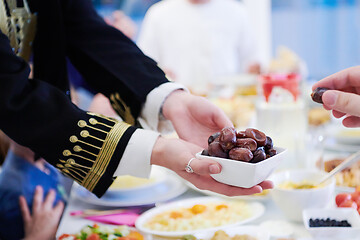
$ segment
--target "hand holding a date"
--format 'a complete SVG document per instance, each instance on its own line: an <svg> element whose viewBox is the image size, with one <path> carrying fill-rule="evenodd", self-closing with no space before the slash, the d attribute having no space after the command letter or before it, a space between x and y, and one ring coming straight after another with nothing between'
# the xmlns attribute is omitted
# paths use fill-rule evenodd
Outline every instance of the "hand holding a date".
<svg viewBox="0 0 360 240"><path fill-rule="evenodd" d="M360 101L360 66L349 68L344 70L327 77L314 84L312 88L313 92L312 96L314 101L321 103L323 103L325 109L332 110L334 117L339 118L346 116L343 120L343 125L346 127L360 127L360 109L359 105Z"/></svg>

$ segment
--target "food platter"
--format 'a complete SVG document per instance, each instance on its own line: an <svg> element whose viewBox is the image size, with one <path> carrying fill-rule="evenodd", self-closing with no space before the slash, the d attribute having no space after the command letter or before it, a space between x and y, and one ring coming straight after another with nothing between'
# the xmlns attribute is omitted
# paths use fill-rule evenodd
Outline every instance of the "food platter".
<svg viewBox="0 0 360 240"><path fill-rule="evenodd" d="M220 198L210 197L202 197L198 198L192 198L184 200L174 202L162 205L149 210L141 215L136 222L136 228L145 233L150 234L167 237L177 237L186 235L191 234L214 231L228 227L232 227L250 222L260 217L264 213L265 209L264 205L258 202L244 202L250 210L251 214L247 217L241 220L236 221L222 225L218 226L210 226L202 228L185 230L175 231L169 231L155 230L148 227L147 224L155 217L161 214L174 210L181 208L191 208L192 206L204 204L211 204L216 203L220 204L227 203L235 201L228 201ZM218 213L216 216L219 217Z"/></svg>
<svg viewBox="0 0 360 240"><path fill-rule="evenodd" d="M116 179L107 191L107 193L115 194L122 193L124 194L129 193L136 191L146 190L147 189L155 187L158 185L163 184L167 179L167 170L161 167L157 166L152 166L152 168L150 176L148 179L135 177L127 175L125 176L118 176Z"/></svg>
<svg viewBox="0 0 360 240"><path fill-rule="evenodd" d="M141 188L133 190L128 189L123 191L110 191L105 193L103 197L99 198L79 185L75 185L73 189L73 196L83 202L90 204L99 206L114 207L146 206L151 205L160 202L164 202L174 198L184 193L188 189L185 185L178 177L171 173L167 173L165 179L157 184L151 184L146 187Z"/></svg>
<svg viewBox="0 0 360 240"><path fill-rule="evenodd" d="M247 235L255 238L258 240L268 240L269 238L269 234L262 228L258 226L246 225L248 226L239 226L228 228L223 229L223 231L231 237L233 237L236 235ZM208 232L197 233L193 235L198 239L208 240L211 239L215 232L216 231L206 231Z"/></svg>

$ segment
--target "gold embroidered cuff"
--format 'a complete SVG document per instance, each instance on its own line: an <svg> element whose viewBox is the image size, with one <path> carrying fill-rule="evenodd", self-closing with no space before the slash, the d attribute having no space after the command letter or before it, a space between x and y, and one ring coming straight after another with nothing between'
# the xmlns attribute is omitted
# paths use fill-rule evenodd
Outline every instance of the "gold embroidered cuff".
<svg viewBox="0 0 360 240"><path fill-rule="evenodd" d="M60 163L56 165L64 174L72 178L90 191L93 191L95 187L105 173L117 147L122 137L130 125L124 122L120 122L114 119L92 113L89 112L90 118L86 120L79 120L77 124L80 129L80 133L77 135L72 135L69 139L73 149L65 149L63 152L64 159L60 159Z"/></svg>

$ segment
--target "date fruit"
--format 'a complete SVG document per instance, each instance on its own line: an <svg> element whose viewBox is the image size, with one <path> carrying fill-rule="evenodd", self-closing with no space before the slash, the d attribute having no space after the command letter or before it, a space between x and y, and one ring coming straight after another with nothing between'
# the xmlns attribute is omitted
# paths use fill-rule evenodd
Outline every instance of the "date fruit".
<svg viewBox="0 0 360 240"><path fill-rule="evenodd" d="M323 95L325 91L330 90L327 88L323 88L319 87L315 89L311 94L312 100L318 103L323 104L322 98L322 94Z"/></svg>
<svg viewBox="0 0 360 240"><path fill-rule="evenodd" d="M262 132L256 129L252 128L247 128L245 132L246 136L255 140L256 141L258 146L264 146L266 143L266 135Z"/></svg>
<svg viewBox="0 0 360 240"><path fill-rule="evenodd" d="M266 155L265 151L263 147L259 147L256 151L254 151L253 155L253 159L249 162L253 163L257 163L262 161L266 159Z"/></svg>
<svg viewBox="0 0 360 240"><path fill-rule="evenodd" d="M226 127L219 132L215 133L208 138L208 148L203 151L201 155L210 156L224 158L252 163L257 163L262 161L277 154L276 150L273 147L273 142L271 138L264 133L258 130L253 128L249 128L244 131L237 131L232 127Z"/></svg>
<svg viewBox="0 0 360 240"><path fill-rule="evenodd" d="M268 150L273 148L273 144L272 140L268 135L266 138L266 143L264 147L266 151L267 150Z"/></svg>
<svg viewBox="0 0 360 240"><path fill-rule="evenodd" d="M238 138L236 141L236 142L235 146L237 147L246 148L250 150L251 151L255 151L257 148L257 144L255 140L251 138Z"/></svg>
<svg viewBox="0 0 360 240"><path fill-rule="evenodd" d="M226 151L230 150L231 149L235 146L236 142L236 130L232 127L225 127L225 128L221 130L219 140L219 142L222 148Z"/></svg>
<svg viewBox="0 0 360 240"><path fill-rule="evenodd" d="M220 136L220 132L216 132L218 133L215 133L208 138L208 144L210 144L216 139Z"/></svg>
<svg viewBox="0 0 360 240"><path fill-rule="evenodd" d="M253 156L252 152L248 149L247 148L233 147L229 152L229 157L234 160L244 161L245 162L249 162L253 157Z"/></svg>
<svg viewBox="0 0 360 240"><path fill-rule="evenodd" d="M269 156L267 157L271 157L277 154L276 150L274 149L268 149L270 150L266 151L266 154Z"/></svg>
<svg viewBox="0 0 360 240"><path fill-rule="evenodd" d="M245 138L246 136L246 135L245 131L240 131L236 133L236 137L239 138Z"/></svg>
<svg viewBox="0 0 360 240"><path fill-rule="evenodd" d="M204 149L201 154L202 155L206 156L210 156L208 150L209 149Z"/></svg>
<svg viewBox="0 0 360 240"><path fill-rule="evenodd" d="M224 151L219 142L214 141L214 142L211 143L208 147L208 154L211 156L217 157L226 158L228 157L228 153Z"/></svg>

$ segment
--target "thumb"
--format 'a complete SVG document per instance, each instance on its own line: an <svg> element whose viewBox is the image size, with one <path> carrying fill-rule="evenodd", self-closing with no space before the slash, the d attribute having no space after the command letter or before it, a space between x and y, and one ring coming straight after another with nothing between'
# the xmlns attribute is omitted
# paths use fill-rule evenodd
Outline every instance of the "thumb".
<svg viewBox="0 0 360 240"><path fill-rule="evenodd" d="M323 94L322 98L324 105L330 108L330 109L350 115L355 116L360 116L360 109L358 105L360 101L360 96L356 94L350 93L334 90L328 90Z"/></svg>

